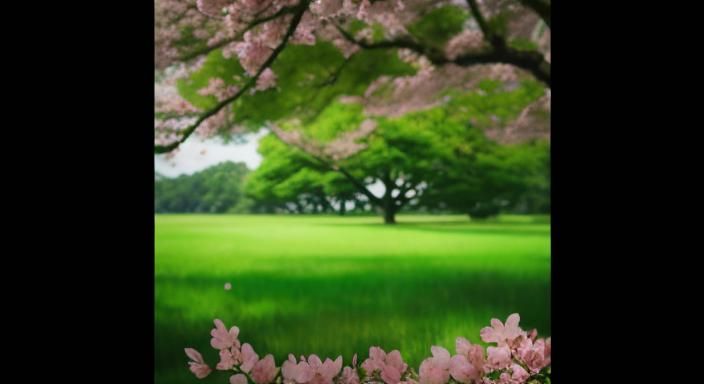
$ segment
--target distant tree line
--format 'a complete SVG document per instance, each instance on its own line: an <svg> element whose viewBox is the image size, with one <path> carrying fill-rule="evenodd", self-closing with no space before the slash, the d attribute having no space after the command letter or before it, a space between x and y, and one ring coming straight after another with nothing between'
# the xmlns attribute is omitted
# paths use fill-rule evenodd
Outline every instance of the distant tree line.
<svg viewBox="0 0 704 384"><path fill-rule="evenodd" d="M173 178L168 178L159 174L155 174L155 212L160 213L220 213L231 212L244 198L243 185L244 179L248 172L246 165L242 163L224 162L195 173L191 175L183 175Z"/></svg>
<svg viewBox="0 0 704 384"><path fill-rule="evenodd" d="M502 213L550 213L550 170L549 149L546 143L536 142L511 146L500 146L476 136L471 154L456 154L442 161L435 159L432 166L422 159L409 157L411 152L433 151L431 141L423 136L424 146L419 142L406 142L406 154L401 143L396 143L397 154L391 155L384 149L378 154L372 149L350 169L368 188L376 180L381 180L384 192L380 199L388 199L394 206L393 212L462 213L474 218L486 218ZM280 214L385 214L371 200L339 172L325 169L305 154L279 141L271 134L260 141L260 151L264 157L261 166L254 171L249 171L244 163L224 162L192 174L170 178L155 174L155 212L160 213L257 213ZM420 176L419 181L411 185L411 174Z"/></svg>

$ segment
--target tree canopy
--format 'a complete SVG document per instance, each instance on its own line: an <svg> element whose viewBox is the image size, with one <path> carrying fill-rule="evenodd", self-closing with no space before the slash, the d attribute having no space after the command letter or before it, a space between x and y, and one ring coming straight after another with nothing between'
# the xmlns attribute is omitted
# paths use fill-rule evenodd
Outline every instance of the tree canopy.
<svg viewBox="0 0 704 384"><path fill-rule="evenodd" d="M425 108L440 100L441 94L448 89L471 89L479 78L494 78L513 83L528 75L540 81L550 91L550 1L468 0L464 1L416 0L316 0L156 0L156 37L156 153L171 152L195 132L205 136L218 135L228 138L248 130L292 120L308 120L341 97L356 97L370 115L392 115ZM520 121L534 116L533 110L549 107L544 101L516 116ZM514 129L522 125L507 122L494 128Z"/></svg>
<svg viewBox="0 0 704 384"><path fill-rule="evenodd" d="M549 192L549 166L550 96L550 0L156 0L155 153L172 153L194 133L204 137L219 136L228 141L244 133L266 129L272 134L261 142L262 166L249 177L245 192L254 199L252 209L303 212L331 211L347 205L371 206L384 213L385 221L392 223L397 210L423 206L454 210L482 217L522 202L524 209L550 209L540 197ZM384 194L376 197L368 188L381 182Z"/></svg>

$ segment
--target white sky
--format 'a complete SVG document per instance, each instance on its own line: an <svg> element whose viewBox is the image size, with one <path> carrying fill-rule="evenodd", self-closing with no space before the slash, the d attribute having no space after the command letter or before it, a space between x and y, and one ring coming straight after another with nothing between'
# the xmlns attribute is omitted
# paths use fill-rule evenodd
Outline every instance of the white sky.
<svg viewBox="0 0 704 384"><path fill-rule="evenodd" d="M174 177L183 174L191 174L209 167L224 161L243 162L251 169L258 167L261 161L261 157L257 151L258 140L265 134L265 131L247 136L247 141L243 144L238 144L234 143L224 144L220 139L213 139L203 140L197 137L191 137L182 144L174 157L168 159L163 155L155 155L155 171L169 177Z"/></svg>

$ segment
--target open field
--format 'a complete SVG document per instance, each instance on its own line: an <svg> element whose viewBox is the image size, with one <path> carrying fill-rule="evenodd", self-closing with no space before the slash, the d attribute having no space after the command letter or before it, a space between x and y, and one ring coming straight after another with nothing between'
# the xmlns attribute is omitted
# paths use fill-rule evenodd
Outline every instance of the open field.
<svg viewBox="0 0 704 384"><path fill-rule="evenodd" d="M398 216L398 226L384 226L378 217L189 215L157 215L155 245L156 323L156 384L173 384L205 382L227 383L226 374L218 372L199 382L188 370L183 347L197 348L213 367L218 360L217 352L209 344L213 318L220 318L229 326L236 323L240 328L240 340L251 343L260 356L273 352L278 366L289 353L335 357L341 353L346 365L355 351L366 359L368 346L378 345L387 350L400 349L407 362L416 368L423 358L430 355L430 345L441 345L454 353L455 336L464 336L473 342L479 342L479 331L493 316L504 320L510 313L520 312L524 329L537 327L542 335L550 335L550 226L548 217L508 216L488 222L470 222L466 216ZM225 282L232 282L232 291L222 289Z"/></svg>

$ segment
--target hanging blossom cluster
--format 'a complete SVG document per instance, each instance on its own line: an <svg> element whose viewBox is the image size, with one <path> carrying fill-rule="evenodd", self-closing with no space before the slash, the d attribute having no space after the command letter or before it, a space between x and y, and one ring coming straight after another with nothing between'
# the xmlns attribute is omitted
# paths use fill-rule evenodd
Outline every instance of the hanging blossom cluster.
<svg viewBox="0 0 704 384"><path fill-rule="evenodd" d="M334 43L347 58L359 48L354 44L344 39L334 27L334 23L339 23L343 20L358 19L371 25L376 23L384 26L387 38L407 33L403 23L409 21L398 15L399 11L405 9L403 2L399 0L393 2L385 1L372 3L368 0L234 0L196 0L195 5L197 10L210 19L219 20L221 24L220 28L211 28L215 31L207 41L207 47L222 46L225 58L236 57L249 75L254 75L258 72L277 46L282 43L293 18L293 14L298 7L303 7L304 12L288 43L312 45L320 38ZM270 69L261 85L256 86L258 90L267 89L275 84L276 77ZM371 36L372 30L370 26L358 32L359 37ZM198 32L202 36L207 36L206 32Z"/></svg>
<svg viewBox="0 0 704 384"><path fill-rule="evenodd" d="M196 121L200 110L179 95L177 84L178 80L187 76L191 71L184 65L179 66L172 66L161 73L161 79L155 83L155 140L156 144L166 144L178 140L180 132L181 132Z"/></svg>
<svg viewBox="0 0 704 384"><path fill-rule="evenodd" d="M482 329L479 334L484 342L493 344L486 349L461 337L457 338L454 355L441 346L431 347L432 356L423 360L417 372L406 364L398 350L387 353L379 347L370 347L368 358L358 367L356 353L350 365L343 367L342 357L322 359L314 354L297 359L291 353L281 366L277 367L274 357L269 353L261 359L249 343L241 344L238 338L240 329L234 325L228 330L221 320L215 319L215 327L211 332L211 346L219 351L220 360L214 369L232 373L229 379L230 384L445 384L512 384L549 382L551 358L551 339L537 338L537 330L526 332L519 327L520 316L512 313L504 323L497 319L491 319L491 326ZM185 348L186 355L190 358L189 369L199 380L206 377L213 371L199 352L192 348Z"/></svg>
<svg viewBox="0 0 704 384"><path fill-rule="evenodd" d="M203 111L192 104L181 96L178 90L177 85L180 80L187 79L189 75L201 68L204 61L203 58L190 67L184 64L171 66L162 71L158 72L158 78L155 84L155 145L166 145L178 141L182 136L183 131L194 125ZM224 108L201 122L195 133L204 138L211 137L224 130L235 134L243 132L242 128L232 124L234 114L230 108ZM202 96L213 96L218 103L231 97L239 91L239 87L226 84L222 78L211 78L206 86L197 92ZM267 77L263 73L255 87L259 90L268 88ZM173 156L175 152L168 153Z"/></svg>
<svg viewBox="0 0 704 384"><path fill-rule="evenodd" d="M156 67L162 69L181 61L191 53L189 44L183 44L194 40L203 41L204 47L207 40L211 46L221 42L217 32L223 29L222 20L210 17L199 10L196 4L196 0L155 0L155 61Z"/></svg>

